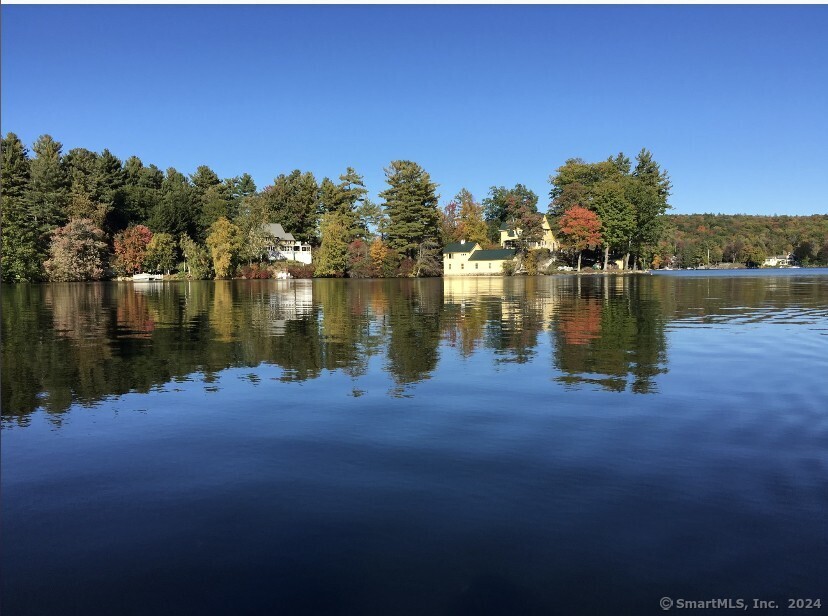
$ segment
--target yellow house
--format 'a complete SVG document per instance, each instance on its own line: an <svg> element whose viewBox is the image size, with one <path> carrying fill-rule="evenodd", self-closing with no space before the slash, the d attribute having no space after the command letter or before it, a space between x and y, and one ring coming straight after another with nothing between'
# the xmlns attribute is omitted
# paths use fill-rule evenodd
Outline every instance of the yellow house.
<svg viewBox="0 0 828 616"><path fill-rule="evenodd" d="M553 233L547 215L544 215L541 222L543 233L540 241L528 243L528 248L545 248L553 252L558 250L560 246ZM514 248L516 240L520 237L521 229L510 230L508 224L504 222L500 227L500 245L505 248Z"/></svg>
<svg viewBox="0 0 828 616"><path fill-rule="evenodd" d="M513 258L516 250L510 249L482 250L478 243L462 241L449 244L443 248L443 276L502 275L503 271L503 264Z"/></svg>

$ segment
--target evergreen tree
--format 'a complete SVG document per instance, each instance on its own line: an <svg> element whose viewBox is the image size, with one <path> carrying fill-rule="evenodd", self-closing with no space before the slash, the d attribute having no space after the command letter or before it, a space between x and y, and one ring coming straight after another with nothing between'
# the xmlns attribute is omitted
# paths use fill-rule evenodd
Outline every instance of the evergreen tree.
<svg viewBox="0 0 828 616"><path fill-rule="evenodd" d="M222 217L228 218L230 214L231 194L231 187L221 181L218 176L209 166L202 165L197 168L195 173L190 176L192 191L195 196L197 211L194 218L197 224L197 234L199 239L204 240L209 232L211 225Z"/></svg>
<svg viewBox="0 0 828 616"><path fill-rule="evenodd" d="M2 260L0 264L2 271L2 280L6 282L37 280L41 275L38 254L38 230L28 211L26 193L30 173L27 149L15 133L8 133L2 140L2 169L0 173L0 210L2 230Z"/></svg>
<svg viewBox="0 0 828 616"><path fill-rule="evenodd" d="M112 154L108 149L104 149L98 157L96 162L97 182L100 187L99 203L106 212L105 230L112 233L124 228L129 222L128 216L125 210L125 197L124 192L125 178L122 161Z"/></svg>
<svg viewBox="0 0 828 616"><path fill-rule="evenodd" d="M409 161L393 161L385 171L389 188L379 194L385 201L384 206L389 218L389 225L387 234L389 246L401 254L411 257L415 256L421 244L430 239L439 241L439 215L437 209L438 196L435 192L437 185L431 181L430 176L416 163Z"/></svg>
<svg viewBox="0 0 828 616"><path fill-rule="evenodd" d="M261 195L267 205L269 222L280 223L286 232L293 234L296 240L317 244L317 228L319 213L319 187L312 173L308 172L303 173L299 170L295 170L287 176L283 174L275 178L273 185L265 188Z"/></svg>
<svg viewBox="0 0 828 616"><path fill-rule="evenodd" d="M193 237L197 236L195 218L197 211L197 197L185 176L173 168L169 168L162 182L160 193L161 197L155 205L150 218L150 226L154 232L168 233L177 237L183 234Z"/></svg>
<svg viewBox="0 0 828 616"><path fill-rule="evenodd" d="M142 162L138 157L132 156L124 163L123 207L122 211L123 219L118 221L118 225L127 224L147 224L153 212L161 200L161 188L164 177L163 172L154 165L144 166Z"/></svg>
<svg viewBox="0 0 828 616"><path fill-rule="evenodd" d="M34 158L30 162L30 179L26 196L28 213L38 234L38 251L40 263L44 259L49 249L52 231L65 223L67 219L67 207L69 203L69 182L61 158L62 144L56 141L50 135L42 135L33 145Z"/></svg>
<svg viewBox="0 0 828 616"><path fill-rule="evenodd" d="M112 205L103 195L105 189L98 167L98 154L83 148L76 148L69 151L63 160L70 185L70 199L67 210L67 215L71 218L87 218L92 220L96 226L102 227Z"/></svg>

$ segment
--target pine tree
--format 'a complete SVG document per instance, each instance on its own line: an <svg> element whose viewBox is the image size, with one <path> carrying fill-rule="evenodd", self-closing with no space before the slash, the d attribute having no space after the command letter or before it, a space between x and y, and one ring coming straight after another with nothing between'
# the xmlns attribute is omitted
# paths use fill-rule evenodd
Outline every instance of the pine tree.
<svg viewBox="0 0 828 616"><path fill-rule="evenodd" d="M319 216L319 187L312 173L308 172L303 173L299 170L295 170L287 176L283 174L275 178L273 185L265 188L261 194L268 208L268 221L281 224L285 231L294 235L297 240L317 244L317 227Z"/></svg>
<svg viewBox="0 0 828 616"><path fill-rule="evenodd" d="M401 254L412 258L416 256L419 248L426 240L439 241L440 231L437 207L438 197L436 190L437 185L431 181L429 174L413 161L393 161L389 167L385 169L386 177L389 188L379 194L385 200L384 207L390 219L387 234L387 243Z"/></svg>
<svg viewBox="0 0 828 616"><path fill-rule="evenodd" d="M42 135L33 146L35 156L30 162L30 179L26 196L28 214L31 218L38 234L38 253L40 262L46 257L51 239L51 232L65 223L68 219L67 212L69 201L69 182L61 158L62 144L56 141L50 135Z"/></svg>
<svg viewBox="0 0 828 616"><path fill-rule="evenodd" d="M41 274L38 255L38 231L28 211L26 193L30 173L28 154L27 150L15 133L8 133L2 140L2 170L0 174L0 210L2 230L2 259L0 263L3 282L39 280Z"/></svg>

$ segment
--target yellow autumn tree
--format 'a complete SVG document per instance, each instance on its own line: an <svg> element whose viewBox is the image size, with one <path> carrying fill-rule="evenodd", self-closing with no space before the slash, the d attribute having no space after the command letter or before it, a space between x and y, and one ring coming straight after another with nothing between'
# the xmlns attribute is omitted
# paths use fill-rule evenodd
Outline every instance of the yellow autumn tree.
<svg viewBox="0 0 828 616"><path fill-rule="evenodd" d="M240 252L241 242L241 233L238 227L225 217L221 217L210 226L210 232L206 240L206 244L210 251L216 279L229 277Z"/></svg>

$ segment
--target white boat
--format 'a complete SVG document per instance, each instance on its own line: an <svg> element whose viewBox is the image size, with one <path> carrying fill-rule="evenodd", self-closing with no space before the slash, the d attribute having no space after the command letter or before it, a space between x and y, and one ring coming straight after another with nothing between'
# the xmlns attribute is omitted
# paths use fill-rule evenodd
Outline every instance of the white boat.
<svg viewBox="0 0 828 616"><path fill-rule="evenodd" d="M139 274L134 274L132 278L133 282L141 282L158 281L163 280L163 275L159 274L141 273Z"/></svg>

